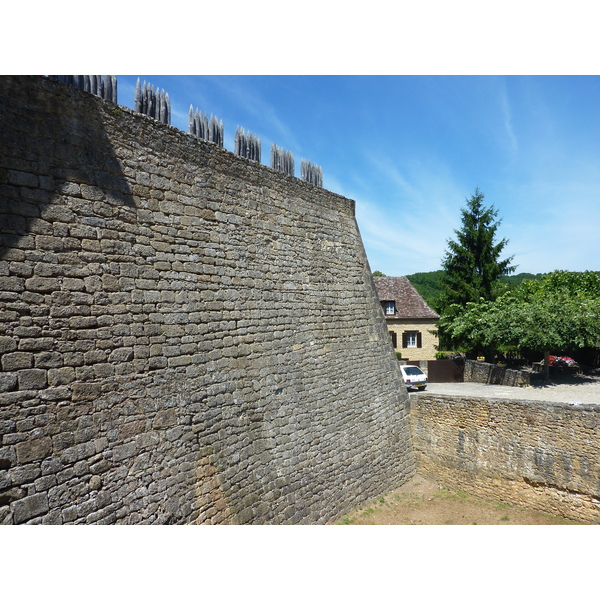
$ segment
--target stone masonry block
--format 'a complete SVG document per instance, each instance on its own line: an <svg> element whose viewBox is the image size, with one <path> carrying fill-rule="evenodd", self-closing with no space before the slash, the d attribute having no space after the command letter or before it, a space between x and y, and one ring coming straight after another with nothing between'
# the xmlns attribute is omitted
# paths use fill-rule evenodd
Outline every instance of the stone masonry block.
<svg viewBox="0 0 600 600"><path fill-rule="evenodd" d="M20 500L15 501L13 505L14 515L14 520L16 524L22 523L45 513L49 510L48 496L46 492L42 492L34 495L28 496Z"/></svg>
<svg viewBox="0 0 600 600"><path fill-rule="evenodd" d="M101 393L101 385L98 383L84 383L76 382L71 385L73 396L72 394L73 401L88 401L93 400L99 397Z"/></svg>
<svg viewBox="0 0 600 600"><path fill-rule="evenodd" d="M25 369L18 372L18 382L20 390L39 390L44 389L47 385L47 372L42 369Z"/></svg>
<svg viewBox="0 0 600 600"><path fill-rule="evenodd" d="M48 386L56 386L63 385L71 383L75 380L75 369L72 367L61 367L63 368L51 369L48 372Z"/></svg>
<svg viewBox="0 0 600 600"><path fill-rule="evenodd" d="M52 441L50 437L43 437L45 438L34 439L21 442L16 445L17 458L20 464L24 464L43 459L49 456L52 451Z"/></svg>
<svg viewBox="0 0 600 600"><path fill-rule="evenodd" d="M2 369L5 371L14 371L22 369L27 369L33 366L33 354L28 352L14 352L2 356Z"/></svg>
<svg viewBox="0 0 600 600"><path fill-rule="evenodd" d="M8 392L14 390L17 386L18 378L16 373L10 373L2 372L0 375L0 392Z"/></svg>
<svg viewBox="0 0 600 600"><path fill-rule="evenodd" d="M39 181L38 176L27 172L11 170L9 168L8 173L8 183L11 185L28 187L33 188L37 188L39 185Z"/></svg>
<svg viewBox="0 0 600 600"><path fill-rule="evenodd" d="M14 351L17 347L17 341L13 337L5 336L0 336L0 354Z"/></svg>
<svg viewBox="0 0 600 600"><path fill-rule="evenodd" d="M46 293L58 290L60 289L60 281L55 278L50 278L44 277L34 276L26 280L25 285L26 289L30 291L37 292Z"/></svg>
<svg viewBox="0 0 600 600"><path fill-rule="evenodd" d="M16 277L0 277L0 290L4 291L19 292L24 291L24 282L22 278Z"/></svg>

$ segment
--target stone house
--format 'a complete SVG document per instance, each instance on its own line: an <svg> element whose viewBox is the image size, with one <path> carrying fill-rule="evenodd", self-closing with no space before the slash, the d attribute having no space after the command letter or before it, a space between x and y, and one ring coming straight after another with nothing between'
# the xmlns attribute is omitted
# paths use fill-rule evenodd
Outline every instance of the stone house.
<svg viewBox="0 0 600 600"><path fill-rule="evenodd" d="M396 351L402 353L402 358L410 361L423 360L434 360L438 338L432 331L436 331L439 315L432 310L406 277L374 277L375 286L392 340L393 345Z"/></svg>

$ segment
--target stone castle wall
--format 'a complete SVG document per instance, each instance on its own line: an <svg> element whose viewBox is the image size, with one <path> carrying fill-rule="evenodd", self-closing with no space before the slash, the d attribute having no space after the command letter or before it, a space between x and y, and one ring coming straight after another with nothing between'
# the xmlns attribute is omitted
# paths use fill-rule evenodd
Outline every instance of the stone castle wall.
<svg viewBox="0 0 600 600"><path fill-rule="evenodd" d="M2 76L0 80L0 428L0 523L328 523L362 502L402 484L415 470L410 436L408 401L377 297L350 200L245 159L132 111L47 78Z"/></svg>
<svg viewBox="0 0 600 600"><path fill-rule="evenodd" d="M418 471L447 486L480 496L556 514L563 517L594 523L600 522L600 405L572 405L561 403L440 396L430 393L423 393L411 399L411 422Z"/></svg>

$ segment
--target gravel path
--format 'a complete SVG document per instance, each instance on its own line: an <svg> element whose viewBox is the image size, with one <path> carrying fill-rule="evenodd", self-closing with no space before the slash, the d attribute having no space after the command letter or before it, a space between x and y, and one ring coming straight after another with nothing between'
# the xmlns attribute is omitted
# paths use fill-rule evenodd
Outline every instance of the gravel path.
<svg viewBox="0 0 600 600"><path fill-rule="evenodd" d="M593 374L585 375L575 375L554 379L548 384L538 381L534 382L531 386L523 388L467 382L461 383L429 383L425 391L415 392L409 392L416 395L429 393L456 396L533 400L556 402L563 402L573 404L600 404L600 374L597 370Z"/></svg>

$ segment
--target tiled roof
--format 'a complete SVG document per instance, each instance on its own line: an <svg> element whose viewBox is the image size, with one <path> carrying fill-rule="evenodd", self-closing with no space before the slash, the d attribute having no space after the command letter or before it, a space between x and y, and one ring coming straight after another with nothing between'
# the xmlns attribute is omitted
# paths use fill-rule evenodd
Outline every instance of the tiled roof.
<svg viewBox="0 0 600 600"><path fill-rule="evenodd" d="M374 277L376 290L380 301L395 301L396 309L396 315L386 315L386 319L403 318L439 318L438 314L432 310L406 277Z"/></svg>

